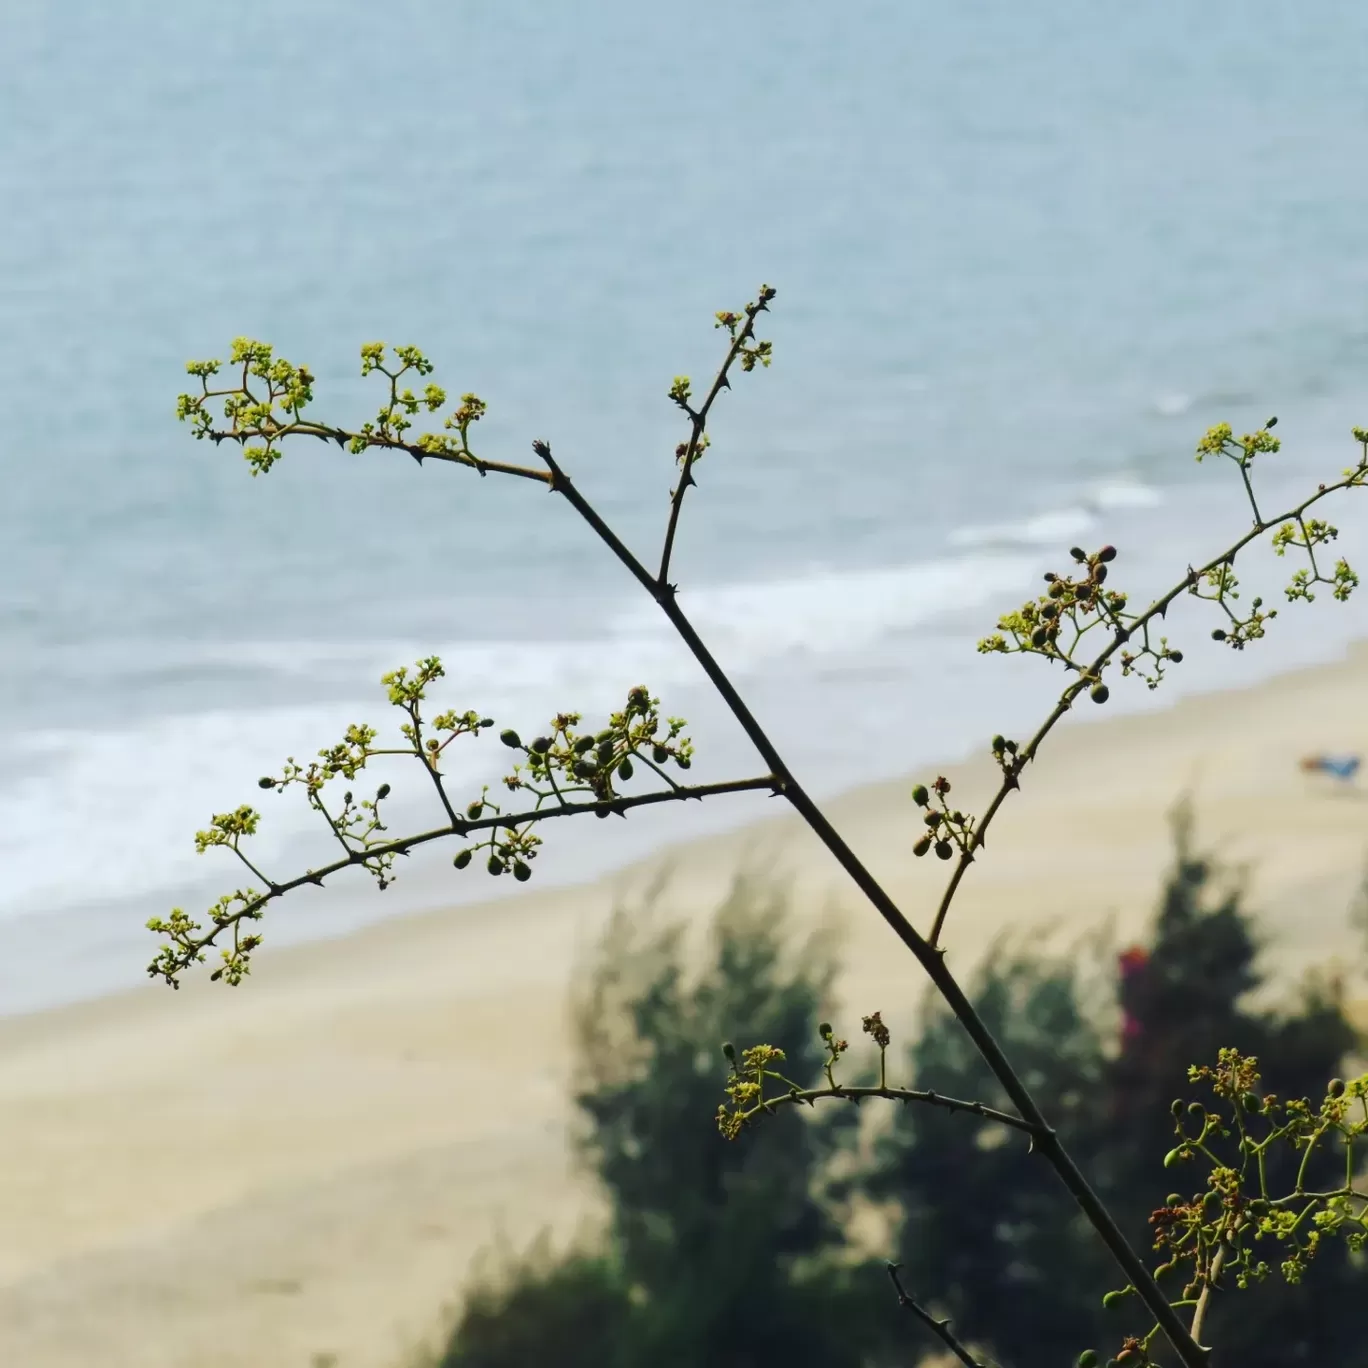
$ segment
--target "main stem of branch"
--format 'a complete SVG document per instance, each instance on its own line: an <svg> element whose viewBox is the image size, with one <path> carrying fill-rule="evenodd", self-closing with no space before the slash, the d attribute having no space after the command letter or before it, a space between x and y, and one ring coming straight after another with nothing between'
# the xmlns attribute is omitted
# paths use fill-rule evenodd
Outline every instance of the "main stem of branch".
<svg viewBox="0 0 1368 1368"><path fill-rule="evenodd" d="M797 780L726 674L680 608L674 590L651 575L559 468L545 442L538 442L534 448L552 472L552 489L564 496L664 612L780 784L779 789L921 965L1021 1115L1037 1132L1033 1143L1070 1192L1174 1348L1185 1368L1207 1368L1209 1355L1196 1342L1058 1138L1014 1068L944 962L943 953L922 937L842 838Z"/></svg>

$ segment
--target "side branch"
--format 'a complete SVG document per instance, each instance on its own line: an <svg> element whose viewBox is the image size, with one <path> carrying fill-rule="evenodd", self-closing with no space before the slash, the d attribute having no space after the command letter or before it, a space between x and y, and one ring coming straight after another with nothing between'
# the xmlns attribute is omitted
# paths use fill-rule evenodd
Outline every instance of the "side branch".
<svg viewBox="0 0 1368 1368"><path fill-rule="evenodd" d="M979 1101L968 1101L945 1096L934 1091L872 1085L864 1086L837 1086L809 1089L795 1089L767 1098L760 1104L736 1115L737 1124L744 1126L764 1112L771 1113L783 1104L801 1104L814 1105L818 1100L833 1099L858 1103L866 1098L880 1098L905 1104L918 1103L942 1108L951 1112L962 1112L1015 1129L1034 1139L1041 1134L1040 1129L1018 1116L989 1107Z"/></svg>
<svg viewBox="0 0 1368 1368"><path fill-rule="evenodd" d="M938 947L948 913L959 886L977 852L983 847L987 829L1012 790L1019 788L1019 778L1026 765L1034 759L1042 743L1084 690L1098 683L1103 669L1136 633L1144 633L1153 621L1165 617L1167 610L1182 594L1191 592L1201 579L1230 565L1244 548L1282 522L1300 523L1307 509L1335 492L1364 485L1366 467L1362 463L1343 478L1331 484L1321 485L1315 493L1283 514L1259 522L1201 568L1189 568L1183 579L1118 630L1105 648L1062 693L1056 705L1033 736L1004 767L1003 780L969 840L965 844L938 905L928 939L931 947Z"/></svg>
<svg viewBox="0 0 1368 1368"><path fill-rule="evenodd" d="M163 979L174 988L179 988L178 973L204 960L204 952L230 929L236 938L242 922L259 920L267 904L305 885L323 886L326 879L345 870L388 856L407 855L421 846L453 836L464 837L476 831L521 827L557 818L589 814L625 816L629 810L661 803L710 798L726 794L766 790L776 794L783 792L783 781L770 774L753 778L689 786L585 802L566 802L523 812L451 822L424 832L351 850L347 856L283 882L269 882L264 893L249 889L220 901L213 915L213 925L204 931L177 908L168 919L152 918L148 929L167 935L172 941L148 967L148 976ZM260 938L247 937L249 943L223 953L227 962L210 976L214 981L226 976L237 982L246 965L234 972L239 950L252 950ZM241 904L229 910L232 901Z"/></svg>
<svg viewBox="0 0 1368 1368"><path fill-rule="evenodd" d="M680 467L679 481L671 496L671 505L657 581L662 588L667 585L676 532L684 498L688 487L695 483L692 470L706 443L706 423L712 406L723 389L730 387L729 371L740 357L744 369L751 370L758 360L762 365L769 365L769 344L763 342L751 347L757 316L768 309L768 304L777 292L769 286L762 286L756 300L744 308L744 323L734 314L726 311L717 315L717 326L728 328L732 336L731 344L702 404L695 409L690 402L687 378L679 377L671 391L671 396L689 417L691 424L690 438L676 454Z"/></svg>

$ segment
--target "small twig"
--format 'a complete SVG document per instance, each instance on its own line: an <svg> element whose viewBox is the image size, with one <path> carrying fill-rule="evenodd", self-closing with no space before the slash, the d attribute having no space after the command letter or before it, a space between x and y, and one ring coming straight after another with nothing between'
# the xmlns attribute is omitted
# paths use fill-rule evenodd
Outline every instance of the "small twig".
<svg viewBox="0 0 1368 1368"><path fill-rule="evenodd" d="M877 1097L906 1104L914 1102L943 1108L952 1112L963 1112L1016 1129L1034 1139L1041 1134L1041 1129L1018 1116L989 1107L979 1101L967 1101L946 1096L931 1090L922 1090L883 1086L860 1086L835 1085L824 1088L806 1089L792 1088L787 1092L766 1098L763 1102L742 1115L741 1120L747 1122L762 1111L772 1111L779 1104L812 1104L823 1099L844 1100L857 1103L865 1098Z"/></svg>
<svg viewBox="0 0 1368 1368"><path fill-rule="evenodd" d="M937 1320L908 1294L903 1287L899 1275L901 1265L889 1262L886 1266L900 1306L910 1311L968 1368L990 1368L989 1364L973 1356L950 1329L950 1319Z"/></svg>

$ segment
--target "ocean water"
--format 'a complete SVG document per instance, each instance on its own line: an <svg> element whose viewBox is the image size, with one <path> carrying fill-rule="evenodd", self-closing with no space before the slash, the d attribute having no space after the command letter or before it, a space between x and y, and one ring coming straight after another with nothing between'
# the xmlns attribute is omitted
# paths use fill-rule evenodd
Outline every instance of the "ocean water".
<svg viewBox="0 0 1368 1368"><path fill-rule="evenodd" d="M674 563L684 603L803 778L820 794L955 753L1040 714L1060 680L1041 664L977 657L972 643L1077 541L1121 546L1115 580L1143 595L1239 531L1244 514L1233 471L1193 464L1194 440L1215 420L1249 428L1276 411L1287 449L1266 464L1269 501L1335 474L1355 456L1348 428L1368 421L1368 184L1360 172L1368 119L1363 6L1160 2L1121 12L1063 3L692 5L432 5L247 1L230 9L128 0L116 6L11 0L0 26L0 678L0 1013L137 983L155 945L141 923L175 903L196 909L239 880L230 861L195 856L191 836L216 811L259 799L255 777L385 711L378 674L435 649L450 669L442 699L533 732L560 708L603 713L642 680L693 722L706 778L755 772L745 746L652 606L563 504L522 483L309 445L256 481L233 450L195 443L173 417L187 359L225 355L233 336L260 336L317 374L318 415L352 425L379 404L356 350L374 337L424 346L450 393L475 389L490 405L477 450L516 461L544 436L589 498L648 560L658 549L681 424L665 393L674 374L708 377L720 354L711 316L772 282L774 362L721 399ZM1202 618L1174 619L1189 657L1161 696L1117 686L1110 707L1144 707L1332 655L1365 631L1365 602L1321 602L1281 615L1274 638L1239 657L1210 644ZM413 906L484 898L503 887L436 857L381 898L363 884L274 912L272 941L322 935ZM773 810L739 798L680 822L657 815L550 838L539 878L578 878L680 833ZM261 859L284 876L326 850L299 805L265 794ZM473 790L502 772L507 756L491 738L459 779ZM1368 543L1368 499L1336 510L1349 552ZM426 819L411 779L395 820Z"/></svg>

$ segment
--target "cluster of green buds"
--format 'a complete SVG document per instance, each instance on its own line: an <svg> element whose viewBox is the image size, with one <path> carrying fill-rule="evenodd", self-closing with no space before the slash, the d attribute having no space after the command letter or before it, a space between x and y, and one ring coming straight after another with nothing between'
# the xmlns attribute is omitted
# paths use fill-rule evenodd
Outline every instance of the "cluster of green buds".
<svg viewBox="0 0 1368 1368"><path fill-rule="evenodd" d="M271 345L248 338L234 339L229 364L237 369L237 384L229 388L211 388L210 381L223 370L219 360L191 361L186 372L200 380L200 393L178 395L177 418L191 423L195 438L238 441L254 476L268 472L282 456L281 444L288 436L301 435L330 440L358 454L372 447L401 447L418 459L430 455L482 468L469 446L469 429L485 415L487 405L475 394L462 394L459 406L444 420L444 431L410 438L414 417L424 411L434 414L447 405L447 392L431 381L418 392L404 382L411 376L424 380L434 372L434 365L417 346L394 346L392 355L383 342L365 343L360 349L362 377L377 374L385 377L389 391L376 416L353 432L305 419L303 410L313 399L313 376L306 367L275 357ZM215 428L213 402L219 402L224 428Z"/></svg>
<svg viewBox="0 0 1368 1368"><path fill-rule="evenodd" d="M962 856L971 858L974 841L974 818L950 806L947 797L951 789L950 781L943 776L938 776L929 788L924 784L916 784L911 791L912 800L923 810L923 822L927 829L913 845L913 854L920 858L933 850L939 859L949 860L958 848Z"/></svg>
<svg viewBox="0 0 1368 1368"><path fill-rule="evenodd" d="M686 771L692 766L693 744L683 733L686 722L680 717L661 718L658 701L644 685L629 690L624 708L610 716L608 726L595 733L579 733L580 714L562 712L553 719L549 732L524 744L518 733L510 729L500 733L503 744L527 756L503 781L510 791L526 790L544 799L586 791L600 802L599 816L609 816L618 785L632 780L639 764L674 785L665 768L669 764Z"/></svg>
<svg viewBox="0 0 1368 1368"><path fill-rule="evenodd" d="M1354 1186L1363 1150L1368 1140L1368 1075L1352 1080L1332 1079L1319 1103L1261 1092L1257 1060L1232 1049L1221 1049L1215 1065L1190 1068L1190 1081L1207 1083L1215 1102L1175 1100L1172 1106L1177 1143L1163 1158L1167 1169L1200 1162L1206 1169L1204 1186L1189 1196L1173 1191L1150 1216L1154 1248L1164 1259L1154 1270L1155 1281L1182 1278L1173 1306L1202 1310L1219 1280L1243 1290L1270 1277L1274 1258L1285 1281L1296 1284L1326 1239L1342 1237L1350 1251L1362 1250L1368 1240L1368 1191ZM1131 1336L1110 1363L1145 1366L1158 1332L1157 1324L1144 1336ZM1269 1174L1275 1156L1293 1166L1295 1175L1288 1191L1272 1191ZM1128 1287L1108 1291L1102 1304L1108 1308L1122 1306L1135 1292ZM1078 1358L1079 1365L1098 1363L1096 1353Z"/></svg>
<svg viewBox="0 0 1368 1368"><path fill-rule="evenodd" d="M736 358L744 372L749 373L758 365L769 367L772 359L772 342L752 340L755 320L761 312L765 312L777 293L773 287L762 285L755 300L745 305L742 316L726 309L715 314L715 328L726 329L734 343L738 343Z"/></svg>
<svg viewBox="0 0 1368 1368"><path fill-rule="evenodd" d="M1090 667L1075 658L1086 635L1101 626L1124 638L1129 635L1125 614L1127 595L1106 586L1110 567L1118 552L1110 544L1091 554L1076 546L1069 553L1077 568L1074 574L1045 573L1046 591L999 619L997 632L979 641L978 648L982 653L1038 654L1092 680L1090 695L1096 703L1106 702L1110 691Z"/></svg>
<svg viewBox="0 0 1368 1368"><path fill-rule="evenodd" d="M800 1091L799 1086L772 1067L786 1060L785 1052L778 1047L762 1044L745 1049L738 1062L735 1046L726 1041L721 1049L731 1072L724 1089L729 1101L719 1105L716 1117L719 1130L725 1139L735 1139L751 1116L766 1108L765 1082L772 1079L780 1083L786 1093L795 1094Z"/></svg>

